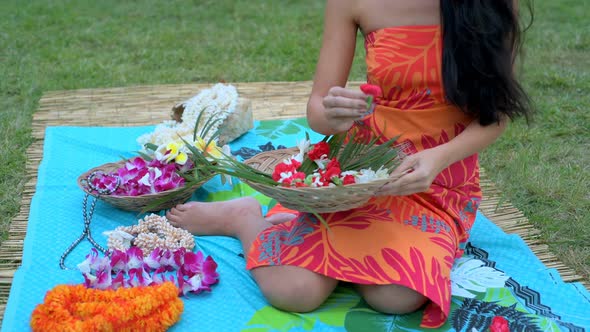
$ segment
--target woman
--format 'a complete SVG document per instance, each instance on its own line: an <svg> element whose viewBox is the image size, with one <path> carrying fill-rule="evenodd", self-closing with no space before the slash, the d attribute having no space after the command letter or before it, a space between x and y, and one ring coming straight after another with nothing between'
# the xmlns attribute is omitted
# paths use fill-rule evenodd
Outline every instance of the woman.
<svg viewBox="0 0 590 332"><path fill-rule="evenodd" d="M528 114L528 99L513 75L512 67L518 48L519 27L515 4L510 0L467 1L447 0L386 1L382 0L327 0L323 41L306 116L312 129L326 135L348 131L360 121L387 139L399 135L398 143L406 157L391 176L399 179L386 186L365 206L349 211L322 215L330 226L330 232L310 216L276 207L263 219L255 200L248 198L216 203L189 203L177 206L166 215L170 222L198 234L230 235L240 239L248 256L247 265L269 302L280 309L301 312L311 311L321 305L340 281L353 283L371 308L384 313L405 314L424 307L422 327L437 327L445 323L450 309L450 272L455 258L461 256L481 198L477 154L501 135L509 118ZM358 29L365 35L367 82L381 87L383 92L371 114L367 114L366 95L359 91L345 88L354 54Z"/></svg>

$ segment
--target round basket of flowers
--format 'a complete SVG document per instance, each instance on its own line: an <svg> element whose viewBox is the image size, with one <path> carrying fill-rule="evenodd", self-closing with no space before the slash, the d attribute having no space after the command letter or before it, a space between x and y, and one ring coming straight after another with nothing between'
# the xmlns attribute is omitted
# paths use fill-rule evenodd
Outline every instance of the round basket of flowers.
<svg viewBox="0 0 590 332"><path fill-rule="evenodd" d="M198 136L196 130L191 143L182 138L158 146L151 144L146 144L145 149L152 153L141 153L137 157L112 163L108 163L91 169L80 175L77 181L80 188L87 193L121 209L130 211L151 212L170 208L189 199L195 190L211 179L216 173L214 167L217 162L230 155L229 147L225 145L221 148L217 146L215 139L218 135L218 131L209 136L207 131L215 120L209 119L205 124L204 128ZM201 137L210 137L207 141Z"/></svg>
<svg viewBox="0 0 590 332"><path fill-rule="evenodd" d="M258 191L276 200L285 207L302 212L321 213L343 211L364 205L383 186L393 180L390 176L391 171L400 163L398 149L394 147L395 138L382 144L377 144L378 137L369 138L365 135L358 135L360 130L354 130L348 135L344 134L327 136L322 141L312 145L308 138L298 143L297 147L263 152L245 161L241 165L236 162L222 171L237 177ZM359 129L365 131L369 129Z"/></svg>
<svg viewBox="0 0 590 332"><path fill-rule="evenodd" d="M179 165L175 163L164 163L158 159L147 160L142 157L136 157L131 159L106 164L90 169L79 176L77 182L80 188L87 193L123 210L148 212L166 209L187 201L195 191L212 177L213 173L203 173L199 174L186 165Z"/></svg>

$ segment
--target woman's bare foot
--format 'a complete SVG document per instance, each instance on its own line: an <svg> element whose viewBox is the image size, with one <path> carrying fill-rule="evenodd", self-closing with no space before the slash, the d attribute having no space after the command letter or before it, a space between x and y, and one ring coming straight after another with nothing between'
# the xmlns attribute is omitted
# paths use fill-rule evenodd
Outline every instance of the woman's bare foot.
<svg viewBox="0 0 590 332"><path fill-rule="evenodd" d="M232 200L217 202L196 202L192 201L184 204L180 204L169 210L166 214L168 221L174 226L185 229L196 235L222 235L235 237L240 233L240 229L244 227L252 227L252 223L262 224L253 226L257 228L266 223L261 213L260 205L257 200L251 197L244 197Z"/></svg>

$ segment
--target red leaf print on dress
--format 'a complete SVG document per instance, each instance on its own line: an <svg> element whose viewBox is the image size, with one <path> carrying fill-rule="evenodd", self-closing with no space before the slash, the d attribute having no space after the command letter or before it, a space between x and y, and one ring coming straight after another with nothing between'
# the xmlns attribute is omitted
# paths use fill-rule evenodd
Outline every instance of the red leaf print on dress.
<svg viewBox="0 0 590 332"><path fill-rule="evenodd" d="M427 266L420 249L412 248L407 258L396 251L392 249L383 249L383 256L389 265L396 268L400 275L399 280L401 284L416 290L422 294L428 294L431 301L439 307L447 316L450 309L450 304L447 300L450 298L449 289L450 280L442 276L449 274L441 271L443 270L437 261L432 259ZM429 264L430 269L426 268Z"/></svg>
<svg viewBox="0 0 590 332"><path fill-rule="evenodd" d="M472 180L476 174L477 164L477 155L473 155L468 157L461 161L454 163L445 169L435 178L433 183L448 189L452 189L463 186ZM433 148L439 145L449 142L451 138L450 138L445 130L442 130L438 141L433 137L426 134L422 135L422 144L425 149ZM455 130L453 138L457 136L465 129L465 125L461 124L455 124Z"/></svg>

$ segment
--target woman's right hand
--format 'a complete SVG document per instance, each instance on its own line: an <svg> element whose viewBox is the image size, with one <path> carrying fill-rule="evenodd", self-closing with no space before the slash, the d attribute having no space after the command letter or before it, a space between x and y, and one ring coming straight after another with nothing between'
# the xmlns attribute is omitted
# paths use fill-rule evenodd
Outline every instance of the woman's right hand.
<svg viewBox="0 0 590 332"><path fill-rule="evenodd" d="M325 117L328 126L336 132L344 132L351 128L355 120L361 120L367 113L367 95L360 91L335 86L331 88L323 99L323 105L325 109Z"/></svg>

